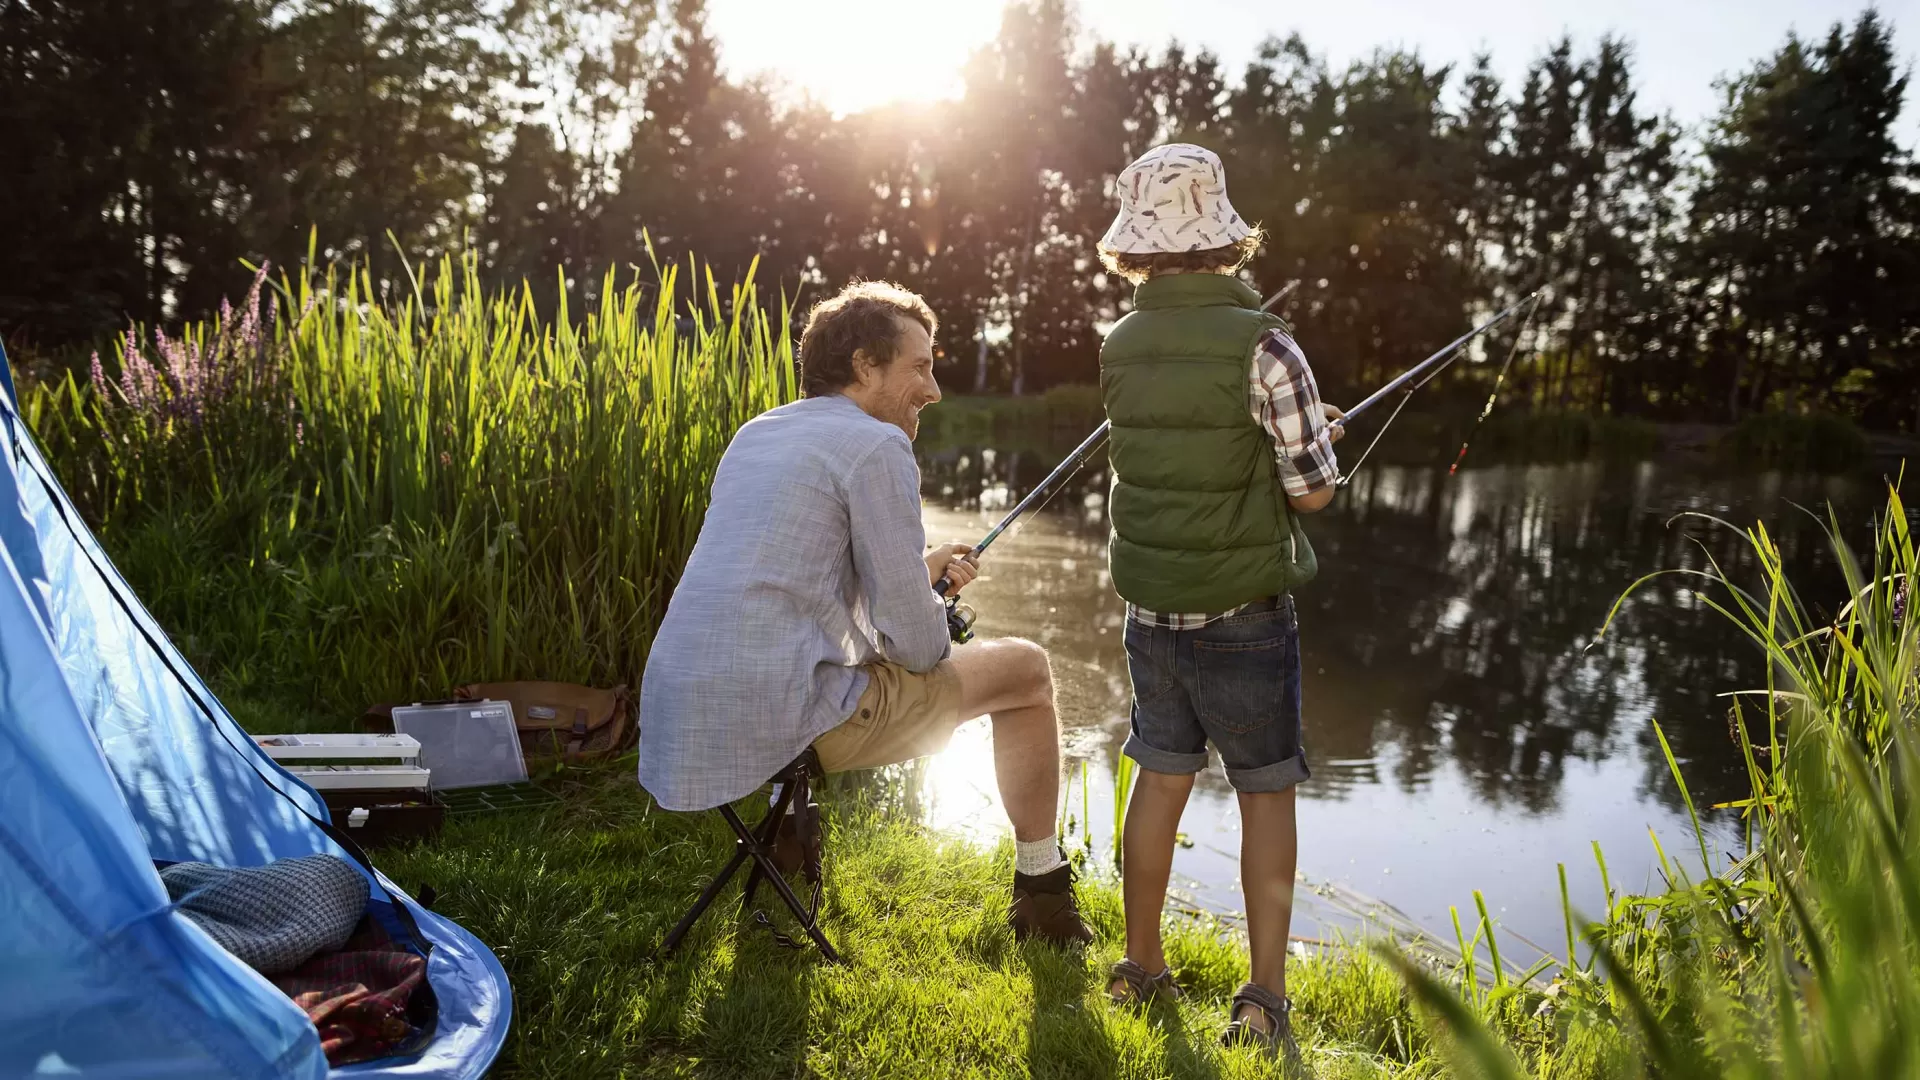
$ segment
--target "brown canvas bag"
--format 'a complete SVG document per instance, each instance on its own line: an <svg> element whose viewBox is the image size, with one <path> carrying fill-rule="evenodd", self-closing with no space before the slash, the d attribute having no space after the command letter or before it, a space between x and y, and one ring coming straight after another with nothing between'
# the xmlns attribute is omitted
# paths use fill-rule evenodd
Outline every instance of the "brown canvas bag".
<svg viewBox="0 0 1920 1080"><path fill-rule="evenodd" d="M468 684L454 689L455 700L505 700L511 702L524 758L531 764L542 761L582 762L617 756L628 748L635 733L632 699L625 684L604 690L572 683L531 681Z"/></svg>

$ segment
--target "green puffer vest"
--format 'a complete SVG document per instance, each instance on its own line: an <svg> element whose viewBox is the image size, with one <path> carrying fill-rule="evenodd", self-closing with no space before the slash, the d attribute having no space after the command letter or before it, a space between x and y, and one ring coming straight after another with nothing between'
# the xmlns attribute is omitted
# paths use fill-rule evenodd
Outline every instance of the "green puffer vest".
<svg viewBox="0 0 1920 1080"><path fill-rule="evenodd" d="M1213 613L1292 589L1312 578L1317 568L1311 548L1285 502L1272 439L1248 411L1248 380L1255 342L1264 329L1287 326L1282 319L1259 311L1259 296L1239 279L1217 274L1191 273L1153 277L1136 288L1133 310L1116 324L1100 349L1101 387L1111 428L1110 569L1116 591L1129 602L1156 612Z"/></svg>

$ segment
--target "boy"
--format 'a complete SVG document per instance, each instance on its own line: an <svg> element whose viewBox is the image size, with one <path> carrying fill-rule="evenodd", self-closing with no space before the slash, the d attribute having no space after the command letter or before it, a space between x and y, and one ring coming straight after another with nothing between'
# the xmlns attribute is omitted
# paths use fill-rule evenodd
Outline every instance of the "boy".
<svg viewBox="0 0 1920 1080"><path fill-rule="evenodd" d="M1211 741L1237 794L1243 826L1241 873L1251 954L1251 979L1235 994L1224 1041L1299 1056L1291 1033L1285 971L1297 847L1293 788L1309 775L1302 746L1298 629L1290 591L1313 576L1314 558L1294 516L1324 508L1335 493L1339 409L1320 403L1314 378L1283 319L1261 312L1259 296L1235 275L1264 237L1230 207L1219 157L1193 144L1168 144L1151 149L1118 177L1120 211L1098 247L1104 265L1136 284L1134 310L1117 323L1101 348L1101 386L1111 431L1110 570L1115 589L1129 605L1125 642L1134 694L1130 734L1123 751L1141 767L1126 815L1123 854L1127 957L1114 967L1108 993L1122 1003L1179 996L1161 948L1160 923L1179 819Z"/></svg>

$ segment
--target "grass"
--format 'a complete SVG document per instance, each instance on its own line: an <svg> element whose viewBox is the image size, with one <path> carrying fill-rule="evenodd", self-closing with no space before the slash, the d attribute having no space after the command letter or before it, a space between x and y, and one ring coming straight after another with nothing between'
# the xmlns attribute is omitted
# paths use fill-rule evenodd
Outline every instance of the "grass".
<svg viewBox="0 0 1920 1080"><path fill-rule="evenodd" d="M1275 1075L1256 1053L1217 1047L1231 994L1248 975L1245 946L1231 926L1209 918L1169 915L1167 952L1189 994L1184 1002L1143 1013L1114 1007L1103 998L1105 968L1121 956L1122 922L1117 884L1095 868L1080 879L1080 902L1099 940L1085 952L1016 943L1003 920L1013 867L1010 843L987 849L926 830L902 804L911 787L896 771L832 778L819 794L827 810L827 893L822 925L850 963L844 968L775 945L766 931L739 915L737 883L713 908L672 959L656 958L658 943L730 853L733 839L716 815L662 812L634 782L635 758L564 770L542 782L563 800L551 809L452 819L434 841L373 852L381 870L408 889L433 885L437 909L487 941L508 971L516 998L512 1033L493 1076L506 1077L714 1077L1251 1078ZM1442 1075L1441 1060L1391 967L1362 948L1297 953L1288 968L1303 1044L1322 1078L1427 1078ZM301 730L314 722L299 708L233 697L234 715L253 732ZM1561 1037L1514 1006L1509 1017L1541 1052ZM765 809L764 794L736 804L749 821Z"/></svg>
<svg viewBox="0 0 1920 1080"><path fill-rule="evenodd" d="M1009 437L1023 437L1042 445L1063 440L1070 446L1079 442L1106 418L1098 386L1065 383L1038 394L1018 397L947 395L940 405L923 413L921 437L943 443L993 442L997 445Z"/></svg>
<svg viewBox="0 0 1920 1080"><path fill-rule="evenodd" d="M694 1076L735 1077L1269 1077L1273 1071L1255 1053L1217 1047L1230 995L1247 974L1243 948L1211 921L1182 918L1172 925L1168 949L1191 995L1184 1003L1144 1014L1111 1006L1103 997L1104 971L1120 954L1121 919L1117 891L1109 881L1083 881L1081 902L1101 940L1087 953L1015 943L1003 920L1011 871L1011 845L988 850L927 832L861 787L842 783L826 795L829 857L825 928L851 963L843 968L777 946L723 897L672 960L653 959L658 942L732 847L717 815L674 815L657 809L634 787L629 760L565 776L565 809L453 823L438 842L376 855L384 870L403 884L432 883L441 894L436 906L492 945L511 975L517 999L515 1029L496 1075L534 1077ZM1328 951L1297 957L1291 971L1305 1042L1322 1078L1437 1076L1438 1060L1388 966L1363 951Z"/></svg>
<svg viewBox="0 0 1920 1080"><path fill-rule="evenodd" d="M1742 420L1720 439L1716 450L1724 460L1760 467L1797 467L1825 473L1838 473L1857 467L1870 458L1871 450L1867 438L1855 424L1843 417L1822 413L1801 414L1769 412L1753 414Z"/></svg>

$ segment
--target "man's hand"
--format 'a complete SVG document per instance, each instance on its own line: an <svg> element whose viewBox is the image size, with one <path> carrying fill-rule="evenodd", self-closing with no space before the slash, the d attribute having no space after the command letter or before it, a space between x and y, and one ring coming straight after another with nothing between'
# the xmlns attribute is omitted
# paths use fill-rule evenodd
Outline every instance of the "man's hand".
<svg viewBox="0 0 1920 1080"><path fill-rule="evenodd" d="M1321 407L1324 418L1329 424L1330 433L1329 442L1334 443L1343 438L1346 430L1344 424L1336 425L1331 422L1345 416L1345 411L1329 403L1322 402Z"/></svg>
<svg viewBox="0 0 1920 1080"><path fill-rule="evenodd" d="M934 546L923 557L928 567L930 588L936 586L943 576L949 579L950 585L946 595L955 595L976 577L977 566L965 556L973 549L971 544L960 542L951 542Z"/></svg>

